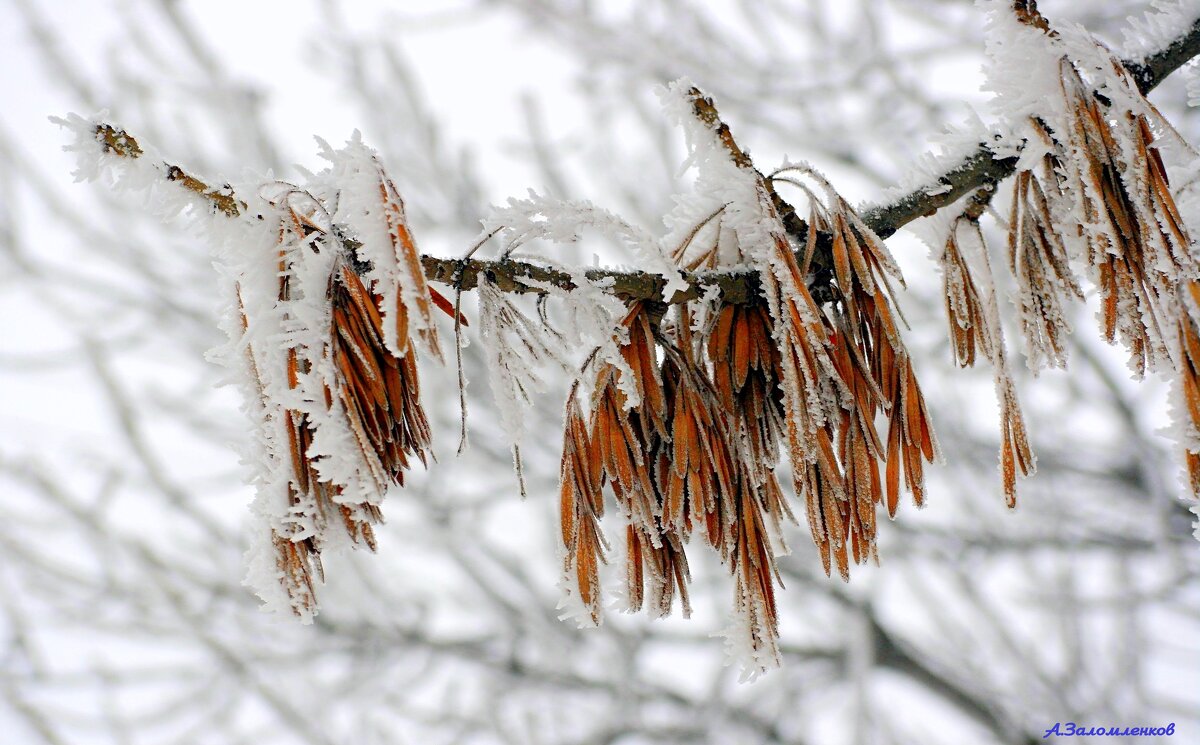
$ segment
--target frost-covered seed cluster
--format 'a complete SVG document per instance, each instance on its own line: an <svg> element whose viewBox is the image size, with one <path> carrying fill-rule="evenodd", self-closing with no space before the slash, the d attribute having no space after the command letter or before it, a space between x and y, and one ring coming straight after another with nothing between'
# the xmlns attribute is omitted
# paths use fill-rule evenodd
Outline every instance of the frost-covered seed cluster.
<svg viewBox="0 0 1200 745"><path fill-rule="evenodd" d="M256 492L253 506L259 538L248 551L248 581L269 609L289 611L308 622L317 611L316 584L322 579L321 552L353 545L376 546L372 526L381 521L380 504L391 484L401 484L412 459L428 460L430 431L420 403L414 339L432 356L441 357L431 315L431 297L399 195L373 152L356 136L340 150L321 142L321 153L330 165L301 185L271 180L218 190L178 177L178 170L109 125L74 116L61 122L76 132L80 178L105 179L120 188L145 194L154 210L167 216L186 215L214 248L216 267L229 294L221 324L229 341L211 353L243 391L244 410L254 424L256 436L246 455Z"/></svg>
<svg viewBox="0 0 1200 745"><path fill-rule="evenodd" d="M695 534L721 558L734 578L733 621L724 636L746 679L780 663L776 557L786 551L781 524L795 519L775 474L785 454L825 571L848 579L851 565L875 558L878 507L895 516L902 483L918 506L925 500L924 467L942 457L902 334L893 289L904 281L885 244L827 180L808 164L787 163L765 176L738 146L710 100L684 79L661 92L666 112L684 131L695 187L677 198L660 236L591 204L530 195L491 211L481 233L501 244L501 265L535 242L574 243L584 231L604 236L629 250L642 269L662 277L666 299L690 288L686 272L754 271L761 294L745 304L726 302L714 284L697 301L676 305L615 297L611 280L593 280L580 268L563 268L570 283L518 279L543 294L532 318L485 272L477 280L479 327L496 406L519 472L525 410L545 388L543 365L575 376L566 400L560 495L563 616L586 626L602 622L601 569L614 549L602 532L607 483L624 529L626 608L667 616L678 599L689 614L687 550ZM270 607L313 618L322 550L373 543L380 502L414 460L428 460L431 434L420 404L416 349L441 360L433 306L461 318L427 282L400 195L372 151L356 136L340 150L320 142L328 167L299 184L271 181L213 189L163 162L119 130L74 116L60 122L76 132L80 176L146 194L152 208L166 216L186 215L213 245L229 299L222 325L230 340L212 354L233 372L258 435L246 458L253 467L260 540L250 552L250 582ZM1184 452L1192 493L1200 493L1200 270L1184 219L1200 214L1195 193L1171 191L1163 154L1191 163L1181 171L1194 180L1200 159L1143 96L1117 57L1080 27L1052 27L1030 0L985 4L995 158L1018 158L1008 219L1007 265L1015 284L1014 301L1029 368L1066 367L1072 305L1085 297L1079 267L1099 290L1101 332L1127 346L1132 370L1173 376L1174 434ZM990 185L935 215L924 228L940 268L954 359L962 367L984 358L992 365L1001 416L1000 472L1009 506L1016 504L1016 479L1035 468L1007 356L995 279L979 222L996 190ZM1134 24L1127 55L1156 49L1200 16L1200 6L1158 3L1158 13ZM927 159L906 187L933 196L952 188L930 176L944 172L948 156ZM945 143L975 146L982 123L947 134ZM799 211L781 197L783 190L798 196ZM587 353L579 369L568 350Z"/></svg>
<svg viewBox="0 0 1200 745"><path fill-rule="evenodd" d="M1200 495L1200 305L1200 268L1184 217L1169 183L1163 153L1175 149L1194 165L1200 158L1144 96L1118 57L1078 26L1051 27L1033 3L1019 3L1024 11L995 6L988 11L988 87L997 94L994 103L1001 130L994 147L997 157L1020 153L1009 218L1009 266L1016 281L1015 299L1026 345L1027 362L1035 372L1045 364L1065 367L1069 305L1084 298L1075 267L1083 266L1100 294L1100 324L1109 343L1120 340L1128 351L1131 370L1140 377L1150 370L1178 380L1174 431L1184 455L1191 493ZM1185 28L1200 17L1198 4L1160 4L1159 13L1135 24L1133 31L1152 37L1167 24Z"/></svg>
<svg viewBox="0 0 1200 745"><path fill-rule="evenodd" d="M665 239L678 266L722 271L750 268L758 273L763 296L749 305L732 305L712 295L659 322L660 309L637 302L621 322L623 369L607 361L596 364L587 419L574 391L568 400L562 500L567 613L587 624L600 622L598 564L605 560L597 519L603 513L600 488L609 482L626 523L627 582L630 606L665 614L677 595L687 613L688 539L697 530L729 567L735 578L734 621L726 633L729 648L749 678L779 663L775 557L785 546L780 526L793 517L775 475L781 447L788 453L795 484L825 566L848 578L849 566L875 556L876 504L895 512L901 478L920 504L924 487L922 465L939 457L925 407L898 330L889 281L903 281L884 245L826 180L806 165L789 164L765 178L738 148L708 99L686 81L678 81L662 93L669 114L684 130L696 179L694 193L677 196ZM791 209L775 190L785 185L796 187L809 203L807 234L789 233L782 212ZM820 305L808 290L818 262L828 268L835 304ZM827 255L816 248L817 233L833 234L833 250ZM875 432L877 414L890 421L886 439ZM619 382L630 374L635 391L627 392Z"/></svg>

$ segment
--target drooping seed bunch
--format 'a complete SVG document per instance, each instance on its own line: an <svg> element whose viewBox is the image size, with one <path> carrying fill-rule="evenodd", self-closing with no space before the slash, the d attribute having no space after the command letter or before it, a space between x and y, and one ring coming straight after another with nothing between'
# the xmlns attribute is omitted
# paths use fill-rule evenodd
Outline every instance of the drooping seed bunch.
<svg viewBox="0 0 1200 745"><path fill-rule="evenodd" d="M697 529L735 576L735 607L741 620L739 642L762 667L777 663L776 555L783 542L781 523L793 517L775 473L784 448L825 570L848 578L850 565L875 557L877 505L895 515L902 481L918 505L924 498L924 465L938 456L921 390L901 338L887 277L902 281L887 249L829 184L806 167L794 167L765 179L738 149L706 99L693 89L687 95L721 158L697 159L748 186L686 233L686 248L672 252L680 266L718 269L749 264L757 269L763 296L745 305L722 302L679 305L673 318L662 322L651 304L634 302L619 327L621 364L599 363L594 373L587 423L574 388L568 402L562 469L562 513L567 591L581 602L591 623L600 620L599 565L605 560L598 519L603 513L602 486L607 482L626 522L629 605L663 615L679 595L687 612L688 563L683 549ZM797 236L780 215L792 209L773 190L779 183L794 183L809 197L808 231ZM817 303L808 285L816 260L829 267L826 303ZM801 176L815 181L824 199L798 180ZM887 422L886 438L875 429L880 416ZM833 239L819 247L821 233Z"/></svg>
<svg viewBox="0 0 1200 745"><path fill-rule="evenodd" d="M289 512L308 516L311 526L301 538L302 527L295 523L288 529L273 532L279 569L296 613L316 608L313 574L324 580L320 557L322 537L331 522L343 525L353 543L361 540L374 550L375 542L371 526L381 519L377 507L371 503L347 504L337 502L343 487L320 477L315 460L309 456L316 428L307 413L299 408L285 408L283 412L293 476L286 484ZM349 307L359 324L351 324L345 301L356 291L366 292L356 277L349 283L342 275L342 261L338 261L326 292L328 300L343 299L343 307L332 312L329 349L293 345L286 350L287 386L292 393L301 389L301 378L311 376L323 359L333 355L337 368L347 361L344 346L348 340L357 349L363 335L360 328L364 315L367 328L374 328L373 319L356 304ZM279 230L279 300L285 324L294 319L286 308L293 300L296 281L292 272L295 261L293 254L319 250L327 231L317 224L319 203L306 192L289 190L270 202L281 210ZM361 432L361 414L357 398L361 391L351 367L341 371L336 398L343 406L350 402L346 417L357 416ZM333 407L335 394L327 382L321 382L319 395L326 407ZM368 462L375 477L381 469L375 456ZM255 371L261 367L255 359Z"/></svg>
<svg viewBox="0 0 1200 745"><path fill-rule="evenodd" d="M578 599L592 625L599 624L601 616L601 597L599 565L605 562L605 552L608 546L603 537L599 523L604 514L600 452L592 443L586 419L573 388L568 397L565 417L564 440L560 473L560 519L562 544L565 548L564 567L566 582Z"/></svg>
<svg viewBox="0 0 1200 745"><path fill-rule="evenodd" d="M840 311L827 315L835 344L834 358L839 375L851 391L850 406L842 406L838 456L843 460L848 498L857 508L848 512L854 559L860 563L874 547L874 505L881 495L877 461L884 460L886 471L883 495L889 516L894 516L898 505L900 475L918 506L924 501L923 462L933 462L937 449L925 404L908 353L899 334L896 312L888 277L904 283L884 244L824 179L818 179L832 204L827 208L812 198L809 224L832 233L832 254ZM877 412L889 418L886 451L873 425ZM805 252L810 255L816 250L815 244Z"/></svg>
<svg viewBox="0 0 1200 745"><path fill-rule="evenodd" d="M778 664L777 556L784 547L782 522L795 519L776 473L786 459L825 572L848 578L851 564L877 559L879 505L895 516L902 484L919 506L925 499L924 466L940 457L925 403L902 333L892 283L904 280L882 241L824 178L807 166L787 166L768 176L761 174L700 91L681 81L670 89L699 173L695 195L682 195L671 218L684 229L676 247L589 203L532 196L498 209L488 236L512 232L501 260L475 269L489 369L518 467L522 407L541 383L533 368L545 361L571 367L561 349L571 339L607 342L584 366L567 399L560 476L564 585L580 619L595 624L602 619L601 569L612 549L602 534L606 483L623 522L627 607L662 617L679 603L689 614L687 546L697 533L734 576L734 604L740 621L729 638L759 669ZM273 182L252 211L226 187L213 188L175 167L161 165L165 177L253 230L273 232L264 251L229 251L222 257L237 290L237 310L226 323L236 355L256 391L247 403L259 418L258 511L270 535L254 576L261 595L307 619L314 613L322 550L338 544L374 546L382 496L413 462L432 458L429 426L420 401L415 347L441 359L432 305L466 325L454 307L429 287L399 194L373 154L356 139L339 152L323 146L332 165L301 187ZM1178 376L1186 460L1193 490L1200 494L1200 274L1159 150L1177 136L1111 53L1091 42L1058 47L1050 60L1061 98L1027 118L1009 215L1008 262L1030 365L1065 366L1071 302L1084 299L1073 265L1088 267L1100 292L1102 333L1127 345L1135 369L1166 369ZM978 221L996 188L991 183L950 224L939 254L954 361L964 367L983 357L992 364L1001 414L1000 471L1010 507L1015 503L1017 474L1031 474L1034 461L1008 363L993 277ZM583 228L597 229L633 249L651 272L593 281L594 273L510 261L512 250L536 238L570 243ZM507 294L533 288L560 302L573 333L558 334L540 302L538 320L525 317ZM125 132L86 123L77 128L121 158L150 160ZM1040 37L1059 38L1031 0L1015 0L1016 16ZM445 262L427 256L438 279L464 289L465 258L449 279ZM807 205L806 220L778 194L783 185L796 188ZM732 281L749 268L756 280L748 302ZM684 275L696 270L717 272L715 284Z"/></svg>
<svg viewBox="0 0 1200 745"><path fill-rule="evenodd" d="M1000 468L1002 483L1008 505L1015 507L1017 470L1025 477L1034 473L1036 460L1030 445L1007 356L997 297L986 246L978 220L991 194L991 189L973 199L965 213L953 219L939 261L943 275L943 291L954 360L961 367L974 366L979 352L991 363L1000 410L1001 437L1000 450ZM985 286L992 288L987 297L983 296L975 280L964 248L972 243L978 253Z"/></svg>
<svg viewBox="0 0 1200 745"><path fill-rule="evenodd" d="M1172 195L1154 131L1178 138L1172 127L1142 95L1124 66L1108 49L1095 42L1089 59L1073 59L1064 53L1056 62L1061 98L1061 113L1048 119L1033 119L1029 125L1044 153L1041 170L1023 169L1018 174L1011 212L1009 245L1011 266L1032 306L1042 303L1056 308L1054 282L1068 285L1077 299L1082 297L1068 261L1076 257L1092 269L1101 295L1103 335L1112 343L1119 337L1129 351L1133 368L1141 375L1153 362L1169 362L1172 319L1178 311L1177 296L1181 279L1195 279L1199 267L1189 251L1191 241ZM1024 3L1017 14L1053 42L1060 38L1031 3ZM1062 362L1056 333L1048 333L1042 346L1052 361ZM1049 266L1052 271L1021 272L1025 266ZM1061 313L1041 313L1062 328Z"/></svg>
<svg viewBox="0 0 1200 745"><path fill-rule="evenodd" d="M1035 368L1045 363L1055 367L1066 367L1065 337L1070 331L1068 307L1071 301L1083 301L1083 292L1069 265L1068 251L1058 227L1060 218L1052 213L1052 204L1064 198L1063 185L1060 181L1061 163L1052 150L1053 139L1040 121L1031 120L1031 130L1042 143L1051 146L1041 159L1038 171L1022 170L1014 176L1013 198L1009 221L1008 247L1009 269L1016 281L1016 299L1027 358Z"/></svg>
<svg viewBox="0 0 1200 745"><path fill-rule="evenodd" d="M1061 100L1048 115L1029 121L1030 140L1043 152L1038 166L1018 171L1009 218L1009 264L1017 283L1022 325L1032 366L1036 368L1043 360L1057 366L1066 365L1062 337L1068 330L1066 303L1084 298L1070 261L1087 266L1099 291L1101 331L1110 344L1120 340L1130 355L1130 366L1139 377L1152 368L1178 377L1185 402L1185 457L1194 493L1200 494L1200 409L1193 360L1200 308L1191 296L1200 268L1191 250L1191 240L1172 193L1160 149L1167 140L1191 150L1143 94L1121 61L1099 42L1072 38L1070 45L1040 14L1031 0L1014 3L1017 17L1062 53L1054 61Z"/></svg>
<svg viewBox="0 0 1200 745"><path fill-rule="evenodd" d="M431 457L431 429L421 404L415 338L430 354L441 357L431 307L449 305L427 286L397 190L372 155L357 143L332 156L342 170L354 170L359 182L339 193L340 201L323 198L317 184L311 190L276 182L262 187L263 218L277 224L276 293L271 303L244 301L255 292L239 283L238 296L248 365L259 389L264 444L268 457L290 463L261 476L267 497L257 506L269 519L277 576L293 612L308 619L316 610L315 579L323 580L321 553L329 545L347 543L376 548L373 526L382 521L379 504L389 486L404 484L404 473L415 459L426 465Z"/></svg>
<svg viewBox="0 0 1200 745"><path fill-rule="evenodd" d="M620 352L625 365L620 368L611 363L601 363L593 387L590 427L593 444L600 454L600 477L610 483L618 505L628 524L626 530L628 607L639 610L648 597L650 612L660 616L669 613L676 593L689 614L686 584L690 577L682 543L687 537L678 533L678 526L664 524L665 495L662 491L662 473L655 477L662 450L672 443L666 394L655 351L654 324L650 307L635 302L621 325L628 337ZM631 385L621 386L618 375L629 375Z"/></svg>
<svg viewBox="0 0 1200 745"><path fill-rule="evenodd" d="M1178 353L1178 366L1182 404L1189 425L1184 431L1182 437L1188 483L1194 495L1200 496L1200 334L1197 330L1196 309L1200 307L1200 283L1193 281L1187 283L1185 304L1186 312L1182 313L1177 321Z"/></svg>
<svg viewBox="0 0 1200 745"><path fill-rule="evenodd" d="M739 434L737 410L727 404L712 381L706 363L696 360L703 343L693 337L687 308L681 306L676 324L661 324L654 307L634 302L622 323L621 365L599 363L592 388L590 416L586 422L574 388L568 398L562 467L562 526L568 592L579 598L593 624L601 619L598 566L604 562L604 542L597 519L604 513L602 487L608 482L626 525L626 573L628 609L646 608L655 617L668 615L677 596L686 616L690 614L687 585L690 577L684 546L697 530L735 576L738 606L748 612L749 634L774 657L778 625L774 593L776 578L772 540L777 540L781 516L790 516L770 468L752 473L749 448L755 447ZM772 457L777 459L777 444L771 443Z"/></svg>
<svg viewBox="0 0 1200 745"><path fill-rule="evenodd" d="M995 344L994 331L989 325L985 301L973 277L958 237L959 225L955 223L950 230L940 261L943 277L943 294L954 361L960 367L973 367L980 352L987 360L993 357ZM972 226L978 231L978 224L972 221Z"/></svg>

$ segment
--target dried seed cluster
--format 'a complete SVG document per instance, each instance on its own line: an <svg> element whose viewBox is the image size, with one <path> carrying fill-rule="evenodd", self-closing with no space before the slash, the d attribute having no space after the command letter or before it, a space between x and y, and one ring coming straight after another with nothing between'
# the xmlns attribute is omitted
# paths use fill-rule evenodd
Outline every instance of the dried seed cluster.
<svg viewBox="0 0 1200 745"><path fill-rule="evenodd" d="M578 225L603 226L653 260L668 287L687 284L675 268L724 272L753 268L761 294L744 304L727 303L717 294L674 306L639 299L624 307L583 272L568 275L573 290L529 274L523 284L559 294L606 337L618 317L611 344L589 358L567 398L560 477L564 586L587 622L602 618L601 569L612 550L601 529L607 484L623 523L628 607L662 617L678 602L689 615L687 546L696 533L732 573L741 644L760 669L778 664L777 556L784 548L782 522L795 519L776 474L786 459L825 572L848 579L851 564L877 560L878 508L896 515L902 483L918 506L925 501L924 466L940 457L923 395L902 337L892 283L904 280L883 242L822 176L802 164L763 176L701 91L680 83L690 120L689 140L711 200L675 251L591 204L540 199L510 203L509 214L524 221L507 253L531 237L572 238ZM275 182L261 195L274 241L265 273L255 257L225 256L236 279L237 305L229 335L254 384L265 460L256 507L270 528L268 585L282 587L292 612L311 618L323 550L335 543L374 546L382 496L414 462L432 458L430 429L420 401L416 347L441 360L433 307L466 324L456 307L428 286L400 195L372 152L355 139L339 152L324 146L332 166L307 189ZM1200 272L1158 148L1176 133L1139 91L1120 61L1099 46L1090 62L1055 59L1062 103L1028 122L1024 166L1015 174L1006 251L1027 355L1033 367L1066 365L1070 304L1084 298L1073 264L1087 266L1100 293L1102 334L1127 346L1134 370L1159 369L1178 375L1184 422L1181 433L1192 490L1200 495ZM995 187L988 187L953 221L939 256L953 358L963 368L984 357L993 367L1001 417L1000 472L1008 502L1015 505L1017 476L1033 473L1034 461L1008 363L991 268L978 221ZM547 360L568 366L541 304L538 322L525 317L489 276L479 280L484 339L519 473L520 407L541 384L532 368ZM164 173L230 218L246 217L246 203L171 166ZM105 149L134 160L144 153L126 134L100 125L92 132ZM1054 40L1059 37L1031 0L1018 0L1011 5L1019 21ZM776 191L784 186L798 189L808 206L806 221Z"/></svg>
<svg viewBox="0 0 1200 745"><path fill-rule="evenodd" d="M314 579L323 579L321 552L329 542L345 540L375 549L374 525L382 521L379 503L390 484L402 485L413 458L427 465L431 446L430 426L422 407L414 335L431 353L440 354L430 312L436 302L419 271L419 255L404 221L403 205L389 179L378 169L377 208L384 219L386 235L400 271L417 271L413 300L394 288L391 292L366 278L376 268L361 259L360 244L335 230L324 200L290 184L268 184L264 198L278 220L278 289L273 318L283 335L287 396L270 396L262 374L275 357L259 354L254 343L247 346L251 370L258 381L266 422L279 421L285 431L290 474L286 481L286 508L271 529L279 576L295 613L306 617L316 610ZM244 303L241 309L244 328L268 322L248 314ZM409 323L414 314L421 323Z"/></svg>
<svg viewBox="0 0 1200 745"><path fill-rule="evenodd" d="M1130 366L1140 377L1149 368L1180 376L1187 419L1183 424L1186 461L1193 491L1200 495L1200 402L1195 374L1197 326L1200 310L1194 294L1200 267L1191 251L1191 240L1173 197L1159 147L1165 137L1187 146L1156 108L1144 98L1123 63L1098 42L1088 63L1062 56L1057 62L1063 115L1048 120L1032 119L1029 129L1044 153L1038 166L1018 171L1012 201L1008 242L1010 267L1017 282L1021 320L1031 362L1066 366L1062 337L1068 330L1066 303L1084 298L1070 261L1087 266L1099 291L1101 332L1111 344L1119 339L1130 354ZM1017 3L1017 18L1055 40L1060 37L1031 2Z"/></svg>
<svg viewBox="0 0 1200 745"><path fill-rule="evenodd" d="M630 608L647 605L656 616L668 612L677 595L687 614L688 563L683 549L697 528L735 576L735 604L751 654L764 667L777 662L776 554L784 545L780 530L783 519L794 519L775 475L782 449L787 451L796 492L804 501L809 525L825 570L848 578L850 565L876 557L877 506L895 515L902 481L918 505L924 500L924 464L937 458L937 448L923 397L901 336L887 277L903 281L883 243L822 177L800 166L765 179L736 148L726 126L705 111L712 103L693 90L697 114L730 153L738 178L750 178L754 196L749 204L731 204L712 213L673 256L681 266L720 268L749 264L758 268L764 296L753 304L680 305L676 316L661 323L653 306L634 302L621 325L623 365L597 364L587 420L574 389L568 401L562 469L562 522L568 592L576 594L592 623L602 616L597 570L606 557L597 519L603 514L602 486L609 483L626 524ZM808 235L790 236L780 215L788 207L773 190L780 183L795 184L809 196ZM831 267L830 302L818 305L807 287L811 260L823 250ZM812 179L826 198L820 199L800 178ZM816 246L821 233L833 236L828 250ZM876 430L879 419L887 423L884 437ZM714 237L704 246L701 233Z"/></svg>
<svg viewBox="0 0 1200 745"><path fill-rule="evenodd" d="M669 614L677 596L686 617L690 612L687 589L690 576L684 546L697 530L735 574L738 603L753 615L752 630L762 646L773 648L778 626L773 586L778 581L772 545L783 516L791 518L772 472L750 459L751 438L739 435L761 424L739 420L736 410L713 382L706 363L696 361L705 345L691 334L687 308L680 308L678 322L661 326L652 309L636 302L621 325L629 340L621 349L624 371L611 363L599 363L592 388L590 417L585 417L575 389L568 398L562 467L562 532L569 585L595 624L602 618L597 566L604 562L604 543L597 520L604 512L602 488L608 482L626 524L627 602L631 611L646 607L655 617ZM741 361L732 365L743 383L750 381L750 349L738 342ZM618 376L631 374L639 401L631 407ZM777 434L757 433L769 439L772 457L778 459ZM778 404L770 403L770 417L779 420Z"/></svg>
<svg viewBox="0 0 1200 745"><path fill-rule="evenodd" d="M999 460L1002 483L1008 505L1015 506L1017 472L1026 477L1034 472L1036 460L1031 448L1008 362L1003 332L987 248L977 220L981 211L969 207L968 212L953 220L939 261L943 275L943 289L953 355L957 364L962 367L974 366L979 352L991 363L1000 410L1001 439ZM986 286L993 288L986 298L981 294L964 251L964 237L978 249Z"/></svg>

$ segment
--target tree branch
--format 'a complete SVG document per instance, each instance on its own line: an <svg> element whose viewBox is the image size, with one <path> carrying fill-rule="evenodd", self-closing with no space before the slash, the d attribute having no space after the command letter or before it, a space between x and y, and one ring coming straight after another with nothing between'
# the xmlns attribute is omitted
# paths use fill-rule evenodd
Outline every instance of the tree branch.
<svg viewBox="0 0 1200 745"><path fill-rule="evenodd" d="M863 220L882 238L888 238L906 224L920 217L930 215L975 189L995 184L1014 173L1017 158L994 159L986 145L981 145L978 150L937 179L936 183L914 190L890 203L870 208L863 213ZM1121 60L1137 83L1141 94L1146 95L1173 72L1200 53L1200 18L1189 29L1161 50L1139 60ZM939 187L950 189L933 196L927 192Z"/></svg>
<svg viewBox="0 0 1200 745"><path fill-rule="evenodd" d="M868 208L862 215L864 221L880 238L888 238L909 222L931 214L973 191L994 186L1014 173L1017 157L995 159L985 143L934 181L885 204ZM569 290L575 288L569 273L555 268L517 260L464 260L422 255L422 264L428 280L468 290L477 286L481 276L506 292L543 293L543 289L521 280L533 280ZM1162 49L1139 60L1122 60L1143 94L1147 94L1173 72L1200 53L1200 18L1189 29ZM699 299L709 287L718 287L724 300L731 303L750 303L758 294L757 276L752 273L683 272L690 287L666 301L675 304ZM662 300L666 282L661 276L644 272L623 272L605 269L586 270L585 275L591 281L610 280L610 293L629 300ZM209 200L216 210L233 217L245 207L228 188L214 188L175 165L164 164L167 179ZM720 121L712 101L693 88L693 105L697 116L712 127L738 166L754 169L749 156L737 145L727 125ZM133 137L107 124L100 124L95 131L107 150L132 159L144 154ZM767 181L769 194L788 232L803 240L808 227L789 204L777 195ZM820 270L829 264L827 255L831 237L822 234L813 261L814 274L810 280L815 286L828 281L827 273Z"/></svg>

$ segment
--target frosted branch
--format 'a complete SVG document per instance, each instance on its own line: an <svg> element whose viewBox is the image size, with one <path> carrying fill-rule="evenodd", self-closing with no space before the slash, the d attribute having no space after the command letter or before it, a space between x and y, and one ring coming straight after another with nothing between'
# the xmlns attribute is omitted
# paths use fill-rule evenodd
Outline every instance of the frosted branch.
<svg viewBox="0 0 1200 745"><path fill-rule="evenodd" d="M976 151L930 183L922 185L887 203L864 209L862 219L880 238L887 238L913 220L931 214L974 190L990 188L1014 173L1018 157L996 158L983 142ZM466 290L477 288L481 278L504 293L544 293L546 284L569 290L576 288L570 272L521 260L467 260L421 255L421 262L428 280ZM1158 51L1136 60L1123 60L1143 95L1200 52L1200 18L1188 30ZM758 295L758 279L752 272L682 272L689 288L675 292L667 302L675 304L699 300L714 286L726 302L737 304L749 302ZM610 293L628 300L663 300L666 278L647 272L627 272L598 268L584 272L590 282L609 280ZM164 163L166 178L209 200L216 210L234 217L246 207L226 188L215 188L176 166ZM753 168L748 154L738 146L728 127L720 120L712 101L696 93L692 101L696 116L713 128L735 162ZM105 123L97 126L97 136L111 152L133 159L144 154L134 137ZM822 232L811 264L810 289L816 298L822 298L821 286L830 280L830 236ZM771 197L789 233L803 241L809 227L790 205L772 191Z"/></svg>

